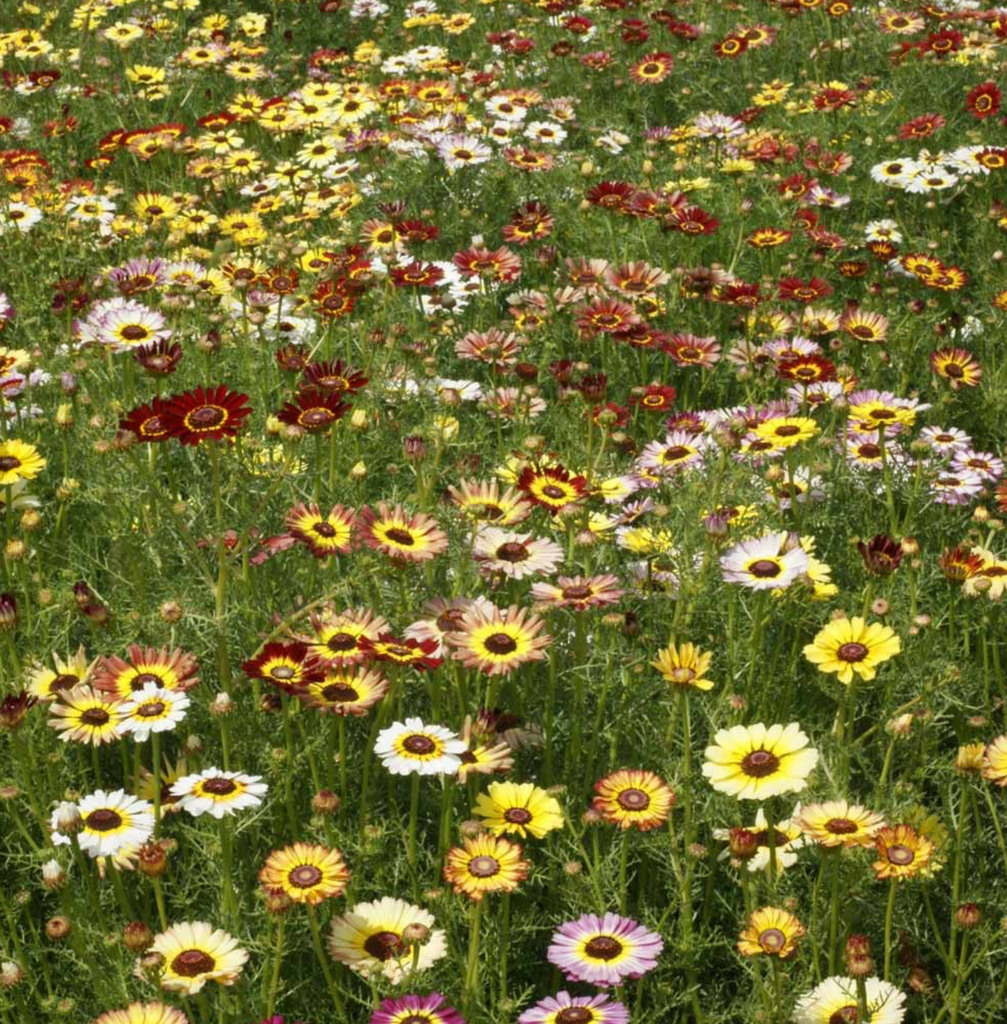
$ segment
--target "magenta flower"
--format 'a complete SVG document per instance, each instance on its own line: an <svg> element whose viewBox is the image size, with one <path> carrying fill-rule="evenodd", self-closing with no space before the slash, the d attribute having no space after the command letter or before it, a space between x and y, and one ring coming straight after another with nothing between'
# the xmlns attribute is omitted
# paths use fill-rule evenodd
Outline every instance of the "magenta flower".
<svg viewBox="0 0 1007 1024"><path fill-rule="evenodd" d="M370 1024L399 1024L407 1020L412 1024L465 1024L463 1017L455 1008L446 1004L443 996L437 992L432 992L424 996L411 995L383 1000L370 1018Z"/></svg>
<svg viewBox="0 0 1007 1024"><path fill-rule="evenodd" d="M548 951L548 960L563 971L568 980L587 982L602 987L620 985L625 978L636 979L652 969L663 948L661 936L647 930L637 922L613 913L606 913L603 919L593 914L584 915L576 921L563 924L553 936Z"/></svg>
<svg viewBox="0 0 1007 1024"><path fill-rule="evenodd" d="M518 1019L518 1024L628 1024L630 1014L622 1003L611 1000L604 994L574 997L565 991L560 991L555 998L546 997L522 1013Z"/></svg>

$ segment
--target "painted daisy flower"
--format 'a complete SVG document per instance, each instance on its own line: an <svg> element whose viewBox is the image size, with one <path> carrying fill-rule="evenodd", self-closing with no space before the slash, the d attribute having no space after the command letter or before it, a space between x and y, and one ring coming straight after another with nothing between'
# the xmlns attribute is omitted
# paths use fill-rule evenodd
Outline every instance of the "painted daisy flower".
<svg viewBox="0 0 1007 1024"><path fill-rule="evenodd" d="M461 763L460 755L467 749L465 742L449 730L441 726L424 724L419 718L407 718L405 723L395 722L378 734L374 749L385 767L393 774L399 775L418 774L422 775L455 774Z"/></svg>
<svg viewBox="0 0 1007 1024"><path fill-rule="evenodd" d="M165 415L165 424L171 436L184 445L197 445L206 440L219 440L236 437L252 410L247 404L248 395L231 391L224 385L206 388L200 387L183 394L173 396L169 401Z"/></svg>
<svg viewBox="0 0 1007 1024"><path fill-rule="evenodd" d="M712 660L712 653L703 651L689 642L678 645L670 642L667 647L660 651L655 661L650 662L651 666L659 671L665 680L677 687L690 686L704 691L712 689L714 682L705 676Z"/></svg>
<svg viewBox="0 0 1007 1024"><path fill-rule="evenodd" d="M541 840L549 831L563 827L564 821L558 801L544 790L531 783L494 782L489 784L487 793L480 793L473 809L475 815L483 819L482 824L494 835L515 833L523 837L529 834Z"/></svg>
<svg viewBox="0 0 1007 1024"><path fill-rule="evenodd" d="M120 705L120 710L123 716L122 731L131 734L137 742L145 742L152 732L172 731L185 717L190 701L187 695L181 691L165 689L154 683L149 683Z"/></svg>
<svg viewBox="0 0 1007 1024"><path fill-rule="evenodd" d="M622 769L611 774L597 782L594 787L595 792L592 807L601 814L603 820L624 830L634 827L642 831L648 831L665 823L676 800L675 794L659 776L646 770Z"/></svg>
<svg viewBox="0 0 1007 1024"><path fill-rule="evenodd" d="M625 593L619 586L619 578L613 575L604 574L587 577L579 576L570 577L558 576L555 583L547 582L534 583L531 588L531 596L538 605L545 606L567 608L577 612L617 603Z"/></svg>
<svg viewBox="0 0 1007 1024"><path fill-rule="evenodd" d="M286 519L286 526L291 535L306 545L314 557L321 559L337 554L345 554L351 551L354 544L354 530L355 518L352 512L341 505L336 505L323 515L315 504L305 505L299 503L292 508Z"/></svg>
<svg viewBox="0 0 1007 1024"><path fill-rule="evenodd" d="M235 814L239 811L260 805L268 787L259 777L215 768L209 768L197 774L191 774L181 778L171 786L170 794L177 799L178 807L196 818L207 813L218 819Z"/></svg>
<svg viewBox="0 0 1007 1024"><path fill-rule="evenodd" d="M148 684L153 684L163 689L185 691L200 683L197 661L193 655L180 649L170 651L166 648L156 649L133 644L128 647L125 659L114 656L102 657L94 676L94 686L105 693L123 699L132 697L135 692L143 690Z"/></svg>
<svg viewBox="0 0 1007 1024"><path fill-rule="evenodd" d="M454 1007L447 1004L443 996L438 992L433 992L423 996L411 995L383 1000L373 1012L370 1018L370 1024L466 1024L461 1015Z"/></svg>
<svg viewBox="0 0 1007 1024"><path fill-rule="evenodd" d="M790 536L785 533L770 533L760 538L741 542L732 548L719 560L725 581L739 584L749 589L762 590L786 588L807 570L807 554L799 544L792 544Z"/></svg>
<svg viewBox="0 0 1007 1024"><path fill-rule="evenodd" d="M877 879L892 879L900 881L914 876L927 869L935 851L934 843L909 825L902 824L895 826L886 826L875 832L874 841L879 857L872 865Z"/></svg>
<svg viewBox="0 0 1007 1024"><path fill-rule="evenodd" d="M524 663L545 659L544 649L553 641L550 635L539 635L544 624L542 619L513 604L503 612L494 606L490 610L474 607L466 614L458 631L447 634L446 642L455 649L453 656L467 667L477 669L491 675L510 673Z"/></svg>
<svg viewBox="0 0 1007 1024"><path fill-rule="evenodd" d="M591 996L571 996L567 991L560 991L554 997L546 997L522 1013L518 1019L518 1024L629 1024L629 1012L622 1003L612 1000L608 995L602 994Z"/></svg>
<svg viewBox="0 0 1007 1024"><path fill-rule="evenodd" d="M83 798L77 805L81 818L81 826L76 835L79 846L93 858L113 856L128 847L139 847L153 834L154 818L152 804L128 795L122 790L107 793L100 790Z"/></svg>
<svg viewBox="0 0 1007 1024"><path fill-rule="evenodd" d="M377 901L358 903L346 914L333 918L327 940L327 949L333 960L346 964L353 971L364 976L382 974L395 985L412 974L414 952L418 950L415 967L416 972L427 970L448 953L444 930L434 928L435 920L433 915L419 907L391 897L385 897ZM419 925L429 930L427 937L421 944L411 944L405 940L404 933L411 925Z"/></svg>
<svg viewBox="0 0 1007 1024"><path fill-rule="evenodd" d="M93 1024L189 1024L188 1019L182 1011L156 1001L147 1003L135 1002L122 1009L110 1010L103 1013L94 1020Z"/></svg>
<svg viewBox="0 0 1007 1024"><path fill-rule="evenodd" d="M120 702L86 684L76 686L68 691L59 691L57 700L52 705L48 725L57 731L61 740L92 744L96 746L118 740L123 733L124 716Z"/></svg>
<svg viewBox="0 0 1007 1024"><path fill-rule="evenodd" d="M717 731L714 743L706 748L702 771L715 789L741 799L761 800L784 793L804 790L808 776L818 763L818 751L808 746L809 740L797 723L767 726L760 722L751 726L740 725Z"/></svg>
<svg viewBox="0 0 1007 1024"><path fill-rule="evenodd" d="M875 833L886 824L883 816L856 804L849 804L845 799L805 805L794 819L809 839L816 844L827 847L873 846Z"/></svg>
<svg viewBox="0 0 1007 1024"><path fill-rule="evenodd" d="M388 683L376 670L362 667L330 668L321 680L313 680L304 684L297 694L298 699L306 706L316 709L321 713L330 713L341 715L363 716L383 698L388 690Z"/></svg>
<svg viewBox="0 0 1007 1024"><path fill-rule="evenodd" d="M494 527L483 527L477 534L472 553L482 572L488 575L499 573L511 579L519 580L538 573L550 574L562 561L564 556L562 548L553 540L535 537L531 534L517 534Z"/></svg>
<svg viewBox="0 0 1007 1024"><path fill-rule="evenodd" d="M449 486L448 492L454 505L466 516L478 522L486 522L502 527L515 525L528 518L533 508L532 503L525 497L509 487L501 493L498 481L484 481L462 480L457 487Z"/></svg>
<svg viewBox="0 0 1007 1024"><path fill-rule="evenodd" d="M177 923L156 936L151 947L152 952L160 954L164 959L164 968L160 979L162 988L188 995L199 993L207 982L211 980L226 986L232 985L241 974L248 957L247 952L238 946L237 940L222 930L215 929L205 921Z"/></svg>
<svg viewBox="0 0 1007 1024"><path fill-rule="evenodd" d="M659 935L646 929L635 921L610 912L600 918L594 914L585 914L575 921L565 923L553 934L547 955L549 962L560 969L568 980L585 982L600 987L619 986L624 980L639 978L655 967L657 959L663 949L663 941Z"/></svg>
<svg viewBox="0 0 1007 1024"><path fill-rule="evenodd" d="M430 560L447 549L448 543L446 534L438 528L436 520L422 513L408 514L400 504L391 509L385 502L379 502L375 513L368 505L361 509L357 519L359 537L366 546L379 551L395 560L418 562Z"/></svg>
<svg viewBox="0 0 1007 1024"><path fill-rule="evenodd" d="M269 643L253 658L242 663L242 670L249 678L266 680L285 692L296 692L306 684L321 680L324 675L324 665L304 642L297 641L290 643Z"/></svg>
<svg viewBox="0 0 1007 1024"><path fill-rule="evenodd" d="M792 956L796 951L797 943L806 933L805 928L795 916L784 909L773 907L765 907L752 912L745 929L741 932L737 946L739 954L748 957L762 955L776 956L782 959Z"/></svg>
<svg viewBox="0 0 1007 1024"><path fill-rule="evenodd" d="M877 623L869 624L861 617L835 619L828 623L804 649L804 654L808 661L817 666L820 672L837 674L840 683L851 684L855 672L864 681L875 679L877 666L893 657L901 651L901 640L890 627Z"/></svg>
<svg viewBox="0 0 1007 1024"><path fill-rule="evenodd" d="M638 468L668 474L695 468L702 464L705 452L710 444L704 436L680 430L668 433L662 441L654 441L646 446L635 463Z"/></svg>
<svg viewBox="0 0 1007 1024"><path fill-rule="evenodd" d="M47 466L47 460L41 456L35 446L16 439L11 439L0 442L0 487L7 487L21 480L34 479Z"/></svg>
<svg viewBox="0 0 1007 1024"><path fill-rule="evenodd" d="M339 896L345 891L350 875L340 851L319 845L298 842L270 854L259 873L259 882L268 889L281 889L294 902L315 905L328 898Z"/></svg>
<svg viewBox="0 0 1007 1024"><path fill-rule="evenodd" d="M423 613L426 617L411 624L404 631L405 638L420 641L431 640L436 642L436 648L432 653L437 657L443 657L445 653L445 641L447 634L456 631L462 626L466 613L475 606L492 613L494 606L485 598L480 596L473 599L462 597L449 598L435 597L424 604Z"/></svg>
<svg viewBox="0 0 1007 1024"><path fill-rule="evenodd" d="M50 702L55 701L61 692L70 690L79 685L88 683L98 659L90 662L82 644L75 653L64 659L54 652L52 656L53 667L39 665L31 669L27 688L29 693L41 701Z"/></svg>
<svg viewBox="0 0 1007 1024"><path fill-rule="evenodd" d="M837 1022L858 1022L858 1004L857 983L855 979L839 976L834 976L826 979L809 992L797 1000L793 1017L794 1024L833 1024ZM869 1015L864 1024L901 1024L906 1014L905 1004L906 996L894 985L875 977L868 977L865 981L867 1007Z"/></svg>
<svg viewBox="0 0 1007 1024"><path fill-rule="evenodd" d="M375 640L390 627L385 619L364 608L356 609L350 608L338 613L330 610L319 616L311 615L313 634L297 637L301 641L306 643L310 654L323 661L335 665L345 665L365 661L370 657L361 646L362 638Z"/></svg>
<svg viewBox="0 0 1007 1024"><path fill-rule="evenodd" d="M1007 787L1007 734L995 739L985 748L982 773L984 778L1001 787Z"/></svg>
<svg viewBox="0 0 1007 1024"><path fill-rule="evenodd" d="M522 859L522 846L501 837L483 834L464 838L461 847L452 847L448 852L444 870L444 877L453 887L456 894L463 894L475 901L481 901L487 893L512 893L527 876L531 866L529 862Z"/></svg>

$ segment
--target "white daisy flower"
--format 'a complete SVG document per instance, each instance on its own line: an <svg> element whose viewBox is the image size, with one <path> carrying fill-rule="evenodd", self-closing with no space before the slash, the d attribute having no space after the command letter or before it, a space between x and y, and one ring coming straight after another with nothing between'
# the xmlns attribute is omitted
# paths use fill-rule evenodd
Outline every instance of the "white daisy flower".
<svg viewBox="0 0 1007 1024"><path fill-rule="evenodd" d="M806 552L798 545L789 548L790 538L788 534L780 532L768 534L760 538L745 540L731 548L720 560L724 578L726 582L739 584L753 590L769 590L787 587L808 570L808 558Z"/></svg>
<svg viewBox="0 0 1007 1024"><path fill-rule="evenodd" d="M148 682L128 700L121 705L120 709L124 716L122 731L131 733L137 742L145 742L152 732L164 732L173 730L185 717L190 701L184 692L160 687L156 683Z"/></svg>
<svg viewBox="0 0 1007 1024"><path fill-rule="evenodd" d="M467 750L467 743L442 726L426 725L418 718L407 718L405 723L396 722L379 733L374 749L384 765L392 774L405 775L416 773L423 775L454 774L461 765L460 755Z"/></svg>
<svg viewBox="0 0 1007 1024"><path fill-rule="evenodd" d="M81 817L81 826L77 836L79 846L93 858L113 856L127 846L139 847L153 834L154 824L153 808L149 802L130 796L121 789L110 793L100 790L83 798L78 804Z"/></svg>
<svg viewBox="0 0 1007 1024"><path fill-rule="evenodd" d="M178 799L178 807L185 810L195 818L207 813L218 819L235 814L240 810L258 806L268 789L268 785L261 781L261 776L254 776L213 768L209 768L200 773L186 776L173 783L170 793Z"/></svg>

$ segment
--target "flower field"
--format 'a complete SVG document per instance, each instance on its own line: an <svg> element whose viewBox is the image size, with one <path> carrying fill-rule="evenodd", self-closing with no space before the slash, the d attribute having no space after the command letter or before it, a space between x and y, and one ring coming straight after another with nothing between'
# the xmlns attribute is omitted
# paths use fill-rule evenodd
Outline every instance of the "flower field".
<svg viewBox="0 0 1007 1024"><path fill-rule="evenodd" d="M966 0L3 0L0 24L0 1024L1002 1024L1007 1018L1007 537L1007 359L1007 108L1007 7Z"/></svg>

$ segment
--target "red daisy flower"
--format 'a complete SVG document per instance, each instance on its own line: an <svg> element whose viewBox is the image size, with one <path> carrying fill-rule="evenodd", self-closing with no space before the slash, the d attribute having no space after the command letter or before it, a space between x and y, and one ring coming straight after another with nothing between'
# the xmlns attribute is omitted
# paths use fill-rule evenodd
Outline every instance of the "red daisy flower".
<svg viewBox="0 0 1007 1024"><path fill-rule="evenodd" d="M653 384L647 386L642 393L631 396L631 402L646 411L653 412L663 412L669 409L677 397L677 391L673 386Z"/></svg>
<svg viewBox="0 0 1007 1024"><path fill-rule="evenodd" d="M268 643L257 656L244 662L241 668L249 678L265 680L288 692L299 688L307 683L320 681L324 678L325 670L322 662L310 655L306 644L298 641L286 644L282 643Z"/></svg>
<svg viewBox="0 0 1007 1024"><path fill-rule="evenodd" d="M170 436L176 438L184 445L196 445L205 440L217 440L236 436L252 409L247 405L248 395L230 391L224 384L213 388L200 388L169 398L165 415L165 422Z"/></svg>
<svg viewBox="0 0 1007 1024"><path fill-rule="evenodd" d="M443 658L433 656L438 647L438 641L431 639L419 640L412 638L401 640L389 632L382 632L376 640L361 636L358 648L378 661L387 661L402 665L409 665L420 671L437 669L443 662Z"/></svg>
<svg viewBox="0 0 1007 1024"><path fill-rule="evenodd" d="M993 81L988 81L973 88L966 97L966 108L976 119L983 119L994 115L1000 110L1002 92Z"/></svg>
<svg viewBox="0 0 1007 1024"><path fill-rule="evenodd" d="M131 431L139 441L149 443L162 441L168 439L170 432L167 416L168 410L168 400L156 397L150 403L146 403L130 411L119 423L121 429Z"/></svg>
<svg viewBox="0 0 1007 1024"><path fill-rule="evenodd" d="M293 403L286 403L276 417L282 422L300 427L309 433L319 433L327 430L352 407L344 402L335 394L328 394L316 388L307 388L296 395Z"/></svg>
<svg viewBox="0 0 1007 1024"><path fill-rule="evenodd" d="M312 363L304 369L304 379L313 387L339 395L359 390L367 385L367 378L359 371L343 365L342 359L338 359L334 362Z"/></svg>
<svg viewBox="0 0 1007 1024"><path fill-rule="evenodd" d="M440 282L444 274L443 270L432 264L425 265L419 261L414 261L404 267L393 267L390 271L390 276L394 285L398 287L433 288Z"/></svg>
<svg viewBox="0 0 1007 1024"><path fill-rule="evenodd" d="M554 515L564 508L582 500L587 490L586 478L582 476L572 476L568 470L561 466L538 468L527 466L517 481L517 487L527 495L531 501L547 509Z"/></svg>

